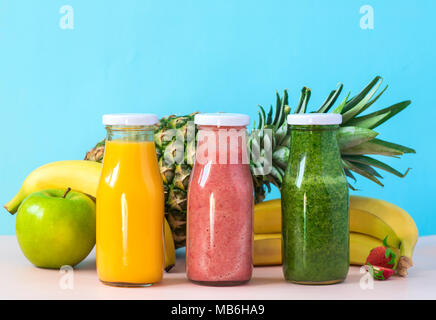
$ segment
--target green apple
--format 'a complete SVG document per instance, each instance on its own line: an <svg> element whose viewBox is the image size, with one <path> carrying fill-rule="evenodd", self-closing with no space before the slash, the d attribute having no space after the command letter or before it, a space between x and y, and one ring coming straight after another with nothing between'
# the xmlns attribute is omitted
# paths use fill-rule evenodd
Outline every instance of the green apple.
<svg viewBox="0 0 436 320"><path fill-rule="evenodd" d="M36 192L28 196L22 203L17 211L16 226L16 234L18 242L26 258L37 267L48 268L59 268L64 265L74 266L86 258L94 246L96 239L96 222L95 203L86 195L81 193L63 189L53 189Z"/></svg>

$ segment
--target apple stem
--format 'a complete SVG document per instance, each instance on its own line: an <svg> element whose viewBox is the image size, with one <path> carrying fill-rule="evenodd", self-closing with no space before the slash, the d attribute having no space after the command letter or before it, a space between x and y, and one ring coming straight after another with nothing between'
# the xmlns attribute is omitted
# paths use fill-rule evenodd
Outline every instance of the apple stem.
<svg viewBox="0 0 436 320"><path fill-rule="evenodd" d="M71 190L71 188L68 188L63 196L64 200L67 195Z"/></svg>

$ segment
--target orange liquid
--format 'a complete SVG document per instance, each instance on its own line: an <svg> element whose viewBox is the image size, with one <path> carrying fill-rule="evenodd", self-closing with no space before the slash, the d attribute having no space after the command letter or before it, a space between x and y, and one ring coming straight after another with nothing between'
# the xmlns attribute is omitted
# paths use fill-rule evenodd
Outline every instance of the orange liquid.
<svg viewBox="0 0 436 320"><path fill-rule="evenodd" d="M97 269L100 280L104 282L122 285L143 285L159 282L162 278L164 263L163 224L164 214L164 196L163 185L157 161L154 142L129 142L116 140L106 142L105 157L97 195L97 229L96 233L97 263Z"/></svg>

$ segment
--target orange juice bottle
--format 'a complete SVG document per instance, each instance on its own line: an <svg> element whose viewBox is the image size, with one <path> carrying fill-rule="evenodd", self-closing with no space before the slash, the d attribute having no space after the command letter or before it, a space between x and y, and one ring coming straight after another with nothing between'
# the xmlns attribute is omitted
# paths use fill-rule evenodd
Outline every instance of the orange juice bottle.
<svg viewBox="0 0 436 320"><path fill-rule="evenodd" d="M103 122L106 126L107 135L103 167L97 194L97 232L96 236L97 262L97 270L99 278L105 284L121 286L147 286L158 282L162 279L164 264L163 226L164 218L164 191L157 160L155 146L153 140L153 127L158 121L157 116L148 114L113 114L103 116Z"/></svg>

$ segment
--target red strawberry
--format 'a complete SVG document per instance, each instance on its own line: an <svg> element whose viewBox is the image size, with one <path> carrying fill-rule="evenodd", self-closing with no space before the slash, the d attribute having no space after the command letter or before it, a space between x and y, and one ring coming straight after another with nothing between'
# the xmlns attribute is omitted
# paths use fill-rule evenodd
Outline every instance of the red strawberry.
<svg viewBox="0 0 436 320"><path fill-rule="evenodd" d="M394 252L388 247L387 242L387 236L383 241L383 246L377 247L371 250L369 255L366 260L365 264L371 264L369 265L380 267L392 269L393 268L395 264L395 260L396 256Z"/></svg>
<svg viewBox="0 0 436 320"><path fill-rule="evenodd" d="M374 279L379 280L386 280L390 278L395 272L395 270L388 268L381 267L375 266L368 264L366 267L367 269L373 277Z"/></svg>

